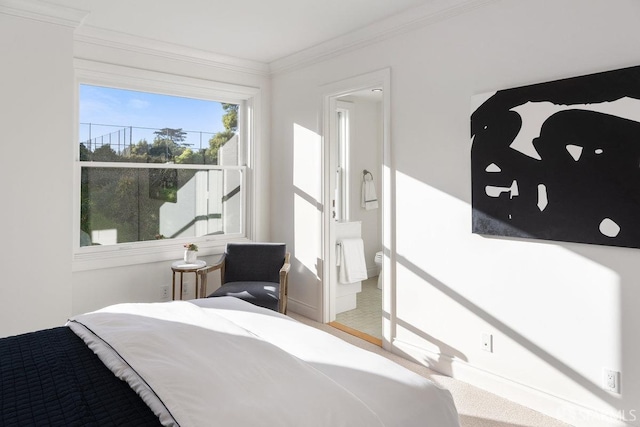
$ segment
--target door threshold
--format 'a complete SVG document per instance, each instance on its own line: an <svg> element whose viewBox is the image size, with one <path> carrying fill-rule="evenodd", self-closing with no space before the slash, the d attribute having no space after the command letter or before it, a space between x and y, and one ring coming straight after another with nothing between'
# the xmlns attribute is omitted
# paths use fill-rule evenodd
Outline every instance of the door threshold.
<svg viewBox="0 0 640 427"><path fill-rule="evenodd" d="M358 330L345 325L334 321L327 323L331 326L342 331L376 345L382 347L382 340Z"/></svg>

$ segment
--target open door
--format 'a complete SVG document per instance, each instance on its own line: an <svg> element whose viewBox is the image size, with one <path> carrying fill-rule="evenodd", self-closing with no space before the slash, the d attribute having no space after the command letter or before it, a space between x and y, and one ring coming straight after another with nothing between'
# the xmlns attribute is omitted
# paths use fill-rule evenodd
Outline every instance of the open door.
<svg viewBox="0 0 640 427"><path fill-rule="evenodd" d="M389 166L390 162L389 137L389 91L390 71L386 69L331 84L323 87L324 148L323 153L323 204L330 208L323 211L323 319L325 323L333 322L336 318L338 307L336 300L338 282L336 265L337 261L337 228L342 225L338 221L347 222L351 220L350 207L354 208L354 196L358 196L360 181L349 183L349 177L359 176L354 172L349 170L353 163L348 160L354 155L349 149L349 104L343 101L353 102L355 94L377 96L381 99L382 162L371 168L379 179L378 200L381 213L380 228L376 244L380 246L384 255L381 283L382 291L382 310L385 314L381 316L382 344L390 339L391 300L389 255L391 254L391 236L390 229L391 221L389 197Z"/></svg>

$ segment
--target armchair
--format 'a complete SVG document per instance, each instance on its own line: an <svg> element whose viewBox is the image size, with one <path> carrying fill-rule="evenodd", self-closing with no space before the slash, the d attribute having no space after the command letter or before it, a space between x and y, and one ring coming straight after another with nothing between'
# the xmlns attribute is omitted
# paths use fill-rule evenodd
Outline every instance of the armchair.
<svg viewBox="0 0 640 427"><path fill-rule="evenodd" d="M220 261L216 264L198 271L202 288L206 290L207 274L213 271L221 270L221 287L208 297L233 296L263 307L286 314L287 309L288 275L290 268L289 254L286 250L286 244L260 243L229 243Z"/></svg>

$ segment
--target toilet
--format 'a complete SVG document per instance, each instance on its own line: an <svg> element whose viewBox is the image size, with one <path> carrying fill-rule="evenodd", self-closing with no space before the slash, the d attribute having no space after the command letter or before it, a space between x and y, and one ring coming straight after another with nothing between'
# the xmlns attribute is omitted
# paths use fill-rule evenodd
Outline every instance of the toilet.
<svg viewBox="0 0 640 427"><path fill-rule="evenodd" d="M378 276L377 287L378 289L382 289L382 269L383 255L383 251L380 251L376 253L374 260L375 263L378 268Z"/></svg>

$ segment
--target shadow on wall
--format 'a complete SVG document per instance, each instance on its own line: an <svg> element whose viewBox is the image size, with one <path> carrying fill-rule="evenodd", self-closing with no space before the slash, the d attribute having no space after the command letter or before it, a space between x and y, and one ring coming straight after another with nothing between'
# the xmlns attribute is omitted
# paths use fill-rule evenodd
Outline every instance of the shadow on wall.
<svg viewBox="0 0 640 427"><path fill-rule="evenodd" d="M603 401L615 407L620 404L620 400L598 386L571 367L534 343L503 322L498 319L452 289L448 286L414 264L401 255L396 256L397 263L406 268L418 277L439 291L492 326L503 334L527 349L531 353L547 363L566 376ZM461 354L455 350L454 354L445 354L448 356L457 357ZM409 325L411 331L414 332L418 329ZM441 342L437 341L433 344L437 345Z"/></svg>
<svg viewBox="0 0 640 427"><path fill-rule="evenodd" d="M468 360L465 354L432 336L417 328L409 323L397 318L396 320L396 324L434 345L438 347L440 355L448 356L444 359L440 358L436 359L428 359L424 361L430 366L434 364L438 366L442 366L442 362L448 362L452 358L453 358L467 362ZM448 364L447 369L444 373L448 374L452 371L450 362Z"/></svg>

